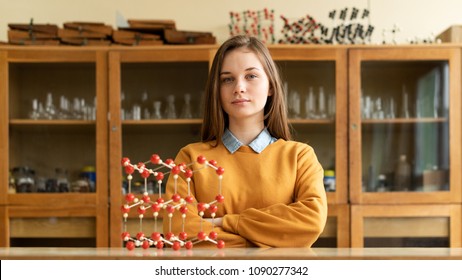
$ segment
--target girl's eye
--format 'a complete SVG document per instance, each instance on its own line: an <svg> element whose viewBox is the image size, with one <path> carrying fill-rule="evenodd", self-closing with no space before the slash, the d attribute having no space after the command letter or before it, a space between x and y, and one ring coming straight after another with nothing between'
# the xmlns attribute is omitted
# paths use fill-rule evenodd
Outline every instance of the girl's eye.
<svg viewBox="0 0 462 280"><path fill-rule="evenodd" d="M253 79L257 78L257 75L253 74L248 74L247 77L249 79Z"/></svg>
<svg viewBox="0 0 462 280"><path fill-rule="evenodd" d="M223 77L221 80L222 83L228 83L232 82L232 78L228 77Z"/></svg>

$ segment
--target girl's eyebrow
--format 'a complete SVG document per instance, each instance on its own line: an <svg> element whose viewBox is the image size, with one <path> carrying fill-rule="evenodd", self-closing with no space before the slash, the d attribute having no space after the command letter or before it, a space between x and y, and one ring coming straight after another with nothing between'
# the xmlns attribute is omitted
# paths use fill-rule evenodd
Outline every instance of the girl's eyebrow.
<svg viewBox="0 0 462 280"><path fill-rule="evenodd" d="M260 71L262 70L256 67L250 67L246 69L245 70L245 71L249 71L256 70ZM224 71L219 73L221 74L219 75L230 74L232 73L228 71Z"/></svg>

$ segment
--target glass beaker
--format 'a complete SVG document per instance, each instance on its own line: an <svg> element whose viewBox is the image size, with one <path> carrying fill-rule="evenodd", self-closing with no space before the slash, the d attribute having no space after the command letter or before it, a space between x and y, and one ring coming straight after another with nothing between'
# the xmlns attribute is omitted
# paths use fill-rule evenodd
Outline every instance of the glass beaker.
<svg viewBox="0 0 462 280"><path fill-rule="evenodd" d="M175 119L177 118L176 114L175 101L175 96L171 94L167 96L167 105L165 113L165 117L168 119Z"/></svg>
<svg viewBox="0 0 462 280"><path fill-rule="evenodd" d="M191 106L191 94L188 93L184 95L184 102L181 113L180 118L186 119L190 119L193 118Z"/></svg>
<svg viewBox="0 0 462 280"><path fill-rule="evenodd" d="M153 119L162 119L161 108L162 102L160 101L155 101L153 102L154 112L152 116Z"/></svg>

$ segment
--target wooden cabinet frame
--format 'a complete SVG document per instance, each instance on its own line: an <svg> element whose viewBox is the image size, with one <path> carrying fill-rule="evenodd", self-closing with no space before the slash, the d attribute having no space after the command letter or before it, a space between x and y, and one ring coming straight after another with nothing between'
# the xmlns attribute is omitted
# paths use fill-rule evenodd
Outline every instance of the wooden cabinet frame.
<svg viewBox="0 0 462 280"><path fill-rule="evenodd" d="M364 219L372 217L377 218L385 217L389 218L410 217L449 217L449 246L453 248L462 246L462 237L461 233L462 227L462 219L461 212L462 206L459 204L447 204L443 205L429 204L427 205L351 205L351 247L364 247Z"/></svg>

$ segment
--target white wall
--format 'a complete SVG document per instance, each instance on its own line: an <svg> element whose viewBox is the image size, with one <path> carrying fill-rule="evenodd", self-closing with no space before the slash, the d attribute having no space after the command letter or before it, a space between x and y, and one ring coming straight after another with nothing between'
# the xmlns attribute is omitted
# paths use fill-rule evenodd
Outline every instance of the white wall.
<svg viewBox="0 0 462 280"><path fill-rule="evenodd" d="M241 12L247 9L258 10L265 8L275 9L276 19L275 23L276 35L279 38L282 21L279 17L281 14L292 19L298 19L308 14L323 23L329 23L328 12L334 9L338 10L347 7L356 7L362 9L369 7L371 14L371 24L375 26L373 42L377 43L382 40L382 30L392 28L395 23L400 27L400 32L396 36L398 43L404 43L410 37L426 37L432 34L437 35L452 25L462 24L462 0L440 0L436 1L406 0L351 0L347 1L337 0L238 0L89 0L0 0L0 41L7 41L8 23L28 23L31 17L35 23L48 23L61 25L67 21L95 21L109 24L116 28L116 15L118 11L125 19L171 19L176 21L177 29L182 30L202 31L213 32L220 43L229 36L228 26L230 22L229 11Z"/></svg>

